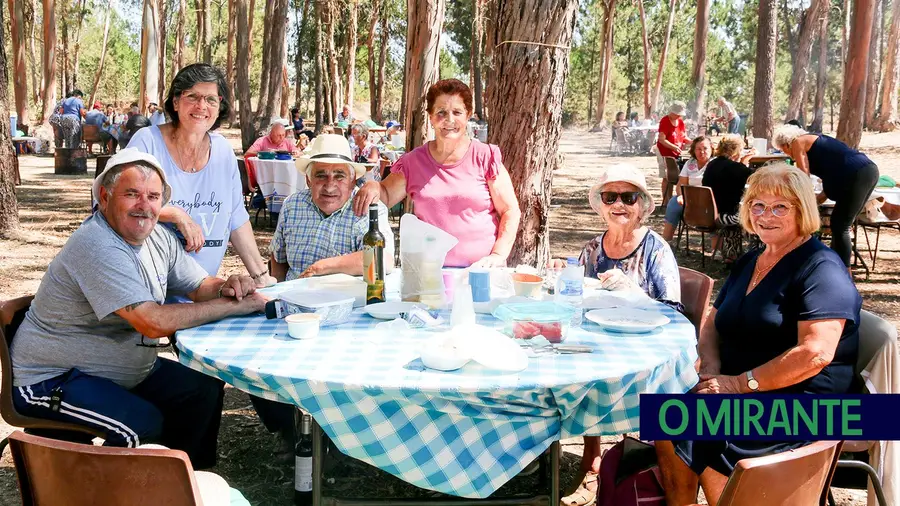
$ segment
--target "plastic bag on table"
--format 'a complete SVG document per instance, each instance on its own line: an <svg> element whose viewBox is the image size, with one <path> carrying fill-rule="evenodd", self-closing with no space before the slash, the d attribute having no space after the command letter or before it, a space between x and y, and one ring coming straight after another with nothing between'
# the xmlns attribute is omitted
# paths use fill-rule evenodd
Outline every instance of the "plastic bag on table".
<svg viewBox="0 0 900 506"><path fill-rule="evenodd" d="M458 242L457 238L434 226L423 222L411 214L405 214L400 221L400 250L402 278L401 283L401 299L405 301L421 302L432 308L442 308L447 304L442 270L446 255Z"/></svg>

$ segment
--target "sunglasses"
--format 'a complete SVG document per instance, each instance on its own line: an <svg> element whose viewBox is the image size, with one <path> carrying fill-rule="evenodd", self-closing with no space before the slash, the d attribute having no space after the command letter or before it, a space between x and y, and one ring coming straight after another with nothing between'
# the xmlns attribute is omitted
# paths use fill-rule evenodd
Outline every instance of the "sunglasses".
<svg viewBox="0 0 900 506"><path fill-rule="evenodd" d="M777 203L770 206L760 201L751 202L750 211L753 216L763 216L768 208L770 209L772 214L777 217L784 217L788 215L793 205L782 203Z"/></svg>
<svg viewBox="0 0 900 506"><path fill-rule="evenodd" d="M617 192L606 191L600 193L601 202L606 205L613 205L617 200L621 199L622 203L629 206L635 204L639 199L642 193L637 191L617 193Z"/></svg>

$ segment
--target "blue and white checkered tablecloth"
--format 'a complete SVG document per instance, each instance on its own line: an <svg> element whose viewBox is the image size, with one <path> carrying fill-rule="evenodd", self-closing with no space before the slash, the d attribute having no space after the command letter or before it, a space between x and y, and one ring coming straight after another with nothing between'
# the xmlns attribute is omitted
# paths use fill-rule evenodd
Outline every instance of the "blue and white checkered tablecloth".
<svg viewBox="0 0 900 506"><path fill-rule="evenodd" d="M590 344L596 348L591 354L547 355L531 358L527 370L513 374L488 370L473 362L455 372L440 372L424 368L416 352L430 332L388 333L375 328L379 322L356 308L348 324L323 328L316 339L291 340L283 320L266 320L264 316L234 317L177 333L181 363L221 379L239 389L266 398L294 404L310 412L341 451L422 488L469 498L486 498L523 469L557 439L579 435L612 435L639 430L639 393L684 393L698 381L693 365L697 357L694 328L685 317L660 303L657 308L672 320L652 334L610 334L589 321L570 331L566 344ZM501 323L489 315L478 315L478 324L499 327Z"/></svg>

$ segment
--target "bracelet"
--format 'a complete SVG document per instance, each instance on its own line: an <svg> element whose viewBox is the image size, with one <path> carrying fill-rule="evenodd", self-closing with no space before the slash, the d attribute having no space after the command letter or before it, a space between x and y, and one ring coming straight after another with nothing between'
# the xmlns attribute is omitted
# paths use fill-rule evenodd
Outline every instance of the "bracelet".
<svg viewBox="0 0 900 506"><path fill-rule="evenodd" d="M250 276L252 280L256 281L263 276L267 274L267 270L266 272L265 270L256 275L252 275Z"/></svg>
<svg viewBox="0 0 900 506"><path fill-rule="evenodd" d="M217 294L217 298L221 298L223 297L222 290L225 285L225 283L222 283L218 289Z"/></svg>

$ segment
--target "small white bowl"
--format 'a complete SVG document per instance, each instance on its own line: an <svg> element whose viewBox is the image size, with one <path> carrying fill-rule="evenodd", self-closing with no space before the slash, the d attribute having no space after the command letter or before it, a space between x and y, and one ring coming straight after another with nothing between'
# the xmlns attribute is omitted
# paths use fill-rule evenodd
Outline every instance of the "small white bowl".
<svg viewBox="0 0 900 506"><path fill-rule="evenodd" d="M316 337L319 331L321 316L314 313L295 313L284 318L288 326L288 332L291 337L297 339L310 339Z"/></svg>

